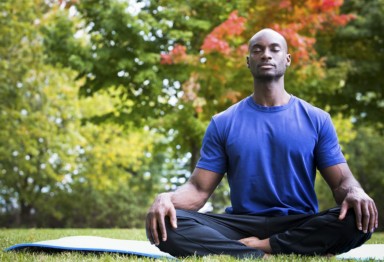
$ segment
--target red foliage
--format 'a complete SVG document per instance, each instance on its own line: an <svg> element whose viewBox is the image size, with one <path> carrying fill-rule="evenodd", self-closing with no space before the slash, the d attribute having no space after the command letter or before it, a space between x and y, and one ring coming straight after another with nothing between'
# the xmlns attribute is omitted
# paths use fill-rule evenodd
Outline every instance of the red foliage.
<svg viewBox="0 0 384 262"><path fill-rule="evenodd" d="M293 64L299 67L304 67L309 64L321 66L323 60L317 56L315 48L316 37L319 32L331 30L344 25L355 17L351 15L340 15L339 10L344 0L278 0L270 1L267 5L249 9L248 18L239 17L237 11L233 11L225 21L213 29L205 38L200 48L207 54L215 52L224 55L222 60L215 57L208 57L205 63L200 62L201 55L187 55L185 46L176 44L170 52L161 54L161 64L190 63L192 69L189 79L182 84L184 94L181 99L186 103L190 103L198 114L204 111L207 102L204 98L207 91L211 93L212 85L224 86L232 80L228 78L238 77L230 72L244 67L245 62L244 58L248 51L248 45L242 38L246 29L257 31L264 27L269 27L281 33L287 40L289 47L289 52L292 56ZM237 102L242 94L229 89L218 94L220 103ZM223 65L227 67L223 72ZM244 25L247 21L248 28ZM198 69L194 70L195 65ZM269 1L260 1L266 3Z"/></svg>
<svg viewBox="0 0 384 262"><path fill-rule="evenodd" d="M315 10L316 9L320 11L321 12L327 12L331 11L331 12L338 8L343 4L343 0L310 0L308 4L310 8Z"/></svg>
<svg viewBox="0 0 384 262"><path fill-rule="evenodd" d="M311 55L315 54L314 45L316 41L315 37L318 30L323 30L332 29L338 26L342 26L344 25L354 18L354 15L338 15L339 7L343 4L343 0L307 0L305 5L295 5L295 1L291 0L282 0L278 6L280 10L288 11L291 13L288 20L284 23L276 23L271 25L271 28L281 33L286 39L290 47L293 47L292 58L295 63L305 63L311 59Z"/></svg>
<svg viewBox="0 0 384 262"><path fill-rule="evenodd" d="M310 56L315 53L313 46L317 40L313 37L308 37L298 34L299 28L297 25L293 24L284 28L277 24L272 24L271 28L283 35L287 41L289 46L292 46L294 50L291 54L293 61L297 63L298 61L304 62L310 60Z"/></svg>
<svg viewBox="0 0 384 262"><path fill-rule="evenodd" d="M215 51L223 54L227 54L230 52L230 48L228 43L224 40L221 39L217 37L212 34L209 34L205 39L203 44L201 48L206 53L214 52Z"/></svg>
<svg viewBox="0 0 384 262"><path fill-rule="evenodd" d="M265 25L281 33L287 40L294 63L299 64L307 63L315 53L314 46L316 40L316 33L321 30L331 30L338 26L343 26L356 17L352 14L344 15L339 15L339 8L343 4L343 0L304 0L300 1L294 0L280 0L275 6L273 13L266 13L269 19L277 22L270 24L266 23ZM226 55L244 56L247 52L247 43L235 48L233 46L233 37L240 36L245 30L246 18L238 16L238 12L236 10L229 14L229 18L213 29L205 38L201 48L206 54L216 52ZM186 60L186 47L181 45L176 44L171 52L165 54L161 54L161 64L172 64L184 61ZM290 14L282 16L282 21L279 14ZM250 12L250 18L255 15ZM277 14L277 19L273 16Z"/></svg>
<svg viewBox="0 0 384 262"><path fill-rule="evenodd" d="M173 64L172 58L170 54L161 54L160 57L161 60L160 61L161 64Z"/></svg>
<svg viewBox="0 0 384 262"><path fill-rule="evenodd" d="M248 53L248 44L244 44L240 46L236 49L236 52L237 56L242 57Z"/></svg>
<svg viewBox="0 0 384 262"><path fill-rule="evenodd" d="M182 45L178 44L176 44L172 50L171 53L174 57L178 57L182 58L186 56L186 47Z"/></svg>
<svg viewBox="0 0 384 262"><path fill-rule="evenodd" d="M229 15L228 19L214 29L204 40L203 44L200 48L206 53L214 52L218 52L223 54L227 54L231 51L230 46L226 39L231 37L240 35L245 29L245 25L246 19L238 16L238 12L235 10Z"/></svg>
<svg viewBox="0 0 384 262"><path fill-rule="evenodd" d="M350 21L356 18L356 16L352 14L347 14L349 15L343 15L335 16L333 19L336 24L340 26L344 26L345 25Z"/></svg>
<svg viewBox="0 0 384 262"><path fill-rule="evenodd" d="M186 56L187 56L186 51L186 47L182 45L178 44L176 44L171 51L167 54L165 53L160 55L161 60L160 61L161 64L171 64L180 62L184 60L185 60Z"/></svg>

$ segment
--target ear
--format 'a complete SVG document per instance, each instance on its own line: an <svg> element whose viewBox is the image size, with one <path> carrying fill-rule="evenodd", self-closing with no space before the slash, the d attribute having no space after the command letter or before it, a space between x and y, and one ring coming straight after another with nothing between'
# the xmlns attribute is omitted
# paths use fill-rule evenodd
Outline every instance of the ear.
<svg viewBox="0 0 384 262"><path fill-rule="evenodd" d="M249 56L247 56L246 59L247 67L250 68L249 61Z"/></svg>
<svg viewBox="0 0 384 262"><path fill-rule="evenodd" d="M291 56L292 55L288 54L286 56L286 67L289 67L291 63Z"/></svg>

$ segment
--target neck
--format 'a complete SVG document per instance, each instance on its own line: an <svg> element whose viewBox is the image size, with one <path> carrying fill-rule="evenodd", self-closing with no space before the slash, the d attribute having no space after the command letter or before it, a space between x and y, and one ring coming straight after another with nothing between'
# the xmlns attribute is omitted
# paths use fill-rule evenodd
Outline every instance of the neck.
<svg viewBox="0 0 384 262"><path fill-rule="evenodd" d="M273 106L280 106L288 103L290 99L290 95L286 91L284 87L284 82L283 77L277 81L254 81L254 88L253 99L257 104L268 107Z"/></svg>

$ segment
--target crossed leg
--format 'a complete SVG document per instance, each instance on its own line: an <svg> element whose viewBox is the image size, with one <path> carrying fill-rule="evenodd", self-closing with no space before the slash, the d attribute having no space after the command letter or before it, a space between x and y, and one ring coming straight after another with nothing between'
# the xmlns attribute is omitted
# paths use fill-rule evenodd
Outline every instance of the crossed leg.
<svg viewBox="0 0 384 262"><path fill-rule="evenodd" d="M201 256L208 255L228 255L240 258L258 258L263 257L264 253L261 249L246 245L238 240L251 237L255 237L260 240L268 240L272 254L288 254L321 255L342 253L360 245L370 238L371 234L358 231L355 225L354 214L351 209L344 221L338 221L339 208L335 208L313 215L294 215L278 217L269 217L245 215L221 214L203 214L193 211L177 210L178 228L174 230L170 225L168 220L166 221L168 240L160 243L159 248L163 251L178 257L183 257L193 255Z"/></svg>

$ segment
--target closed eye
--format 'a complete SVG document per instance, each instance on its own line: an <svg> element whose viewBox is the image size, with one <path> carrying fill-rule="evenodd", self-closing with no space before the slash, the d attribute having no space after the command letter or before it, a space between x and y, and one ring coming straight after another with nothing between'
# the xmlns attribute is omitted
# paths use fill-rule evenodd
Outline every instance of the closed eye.
<svg viewBox="0 0 384 262"><path fill-rule="evenodd" d="M253 53L257 53L262 52L262 49L260 48L256 48L252 50Z"/></svg>
<svg viewBox="0 0 384 262"><path fill-rule="evenodd" d="M278 45L272 45L271 47L271 51L276 52L277 52L281 51L281 47Z"/></svg>

